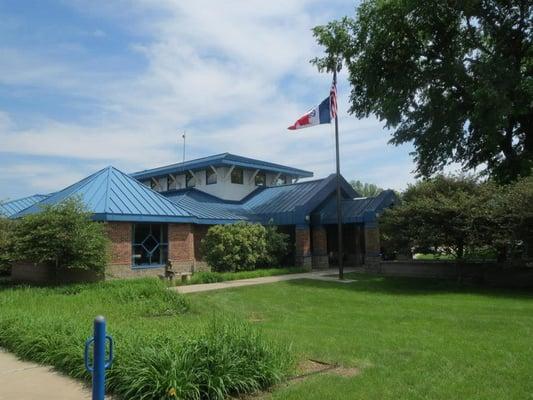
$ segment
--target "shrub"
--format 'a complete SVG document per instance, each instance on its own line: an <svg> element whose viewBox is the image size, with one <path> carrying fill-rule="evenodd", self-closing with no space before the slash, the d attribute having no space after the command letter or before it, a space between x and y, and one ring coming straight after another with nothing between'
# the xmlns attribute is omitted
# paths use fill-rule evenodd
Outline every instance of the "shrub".
<svg viewBox="0 0 533 400"><path fill-rule="evenodd" d="M13 230L13 226L14 222L7 218L0 216L0 275L8 275L10 272L12 262Z"/></svg>
<svg viewBox="0 0 533 400"><path fill-rule="evenodd" d="M279 266L287 255L289 251L289 235L279 232L276 226L272 225L265 226L266 242L266 251L263 257L259 261L259 266L264 268L266 267Z"/></svg>
<svg viewBox="0 0 533 400"><path fill-rule="evenodd" d="M258 224L239 223L230 225L218 225L211 227L202 242L202 251L208 264L216 271L220 272L246 270L251 270L255 269L259 261L264 258L267 250L266 229Z"/></svg>
<svg viewBox="0 0 533 400"><path fill-rule="evenodd" d="M79 199L71 199L57 205L43 207L42 212L25 216L16 224L14 232L15 241L14 250L14 258L39 264L43 263L59 268L78 268L92 270L98 272L104 270L107 259L107 249L108 239L103 225L91 221L91 214L87 212Z"/></svg>
<svg viewBox="0 0 533 400"><path fill-rule="evenodd" d="M207 262L215 272L231 272L245 270L252 270L258 267L278 266L288 252L288 235L278 232L276 227L272 225L265 227L259 224L239 223L231 225L219 225L211 227L202 242L202 251Z"/></svg>

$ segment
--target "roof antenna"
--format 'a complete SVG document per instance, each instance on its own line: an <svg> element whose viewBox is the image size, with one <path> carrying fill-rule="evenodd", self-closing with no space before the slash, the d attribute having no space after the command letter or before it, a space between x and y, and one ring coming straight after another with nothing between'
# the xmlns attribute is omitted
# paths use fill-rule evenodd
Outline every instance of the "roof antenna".
<svg viewBox="0 0 533 400"><path fill-rule="evenodd" d="M183 159L182 161L184 164L185 160L185 154L186 138L186 131L184 130L182 135L183 143Z"/></svg>

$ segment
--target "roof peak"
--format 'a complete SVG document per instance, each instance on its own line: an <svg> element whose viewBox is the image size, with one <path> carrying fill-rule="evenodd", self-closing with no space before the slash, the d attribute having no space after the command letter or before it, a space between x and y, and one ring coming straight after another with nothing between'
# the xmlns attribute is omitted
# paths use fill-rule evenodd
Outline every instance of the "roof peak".
<svg viewBox="0 0 533 400"><path fill-rule="evenodd" d="M152 177L161 176L172 173L184 172L190 169L194 170L203 169L210 165L225 166L229 166L233 165L274 172L277 172L299 177L313 177L312 172L280 164L225 152L182 162L170 164L158 167L135 172L130 174L131 177L138 179L144 179Z"/></svg>

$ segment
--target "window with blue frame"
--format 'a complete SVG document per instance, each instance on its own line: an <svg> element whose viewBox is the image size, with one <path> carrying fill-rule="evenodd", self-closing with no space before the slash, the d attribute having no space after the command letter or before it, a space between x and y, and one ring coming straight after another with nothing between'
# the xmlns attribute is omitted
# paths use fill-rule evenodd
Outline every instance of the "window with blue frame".
<svg viewBox="0 0 533 400"><path fill-rule="evenodd" d="M168 224L138 223L133 225L133 240L132 244L133 264L134 267L144 267L164 265L168 259Z"/></svg>

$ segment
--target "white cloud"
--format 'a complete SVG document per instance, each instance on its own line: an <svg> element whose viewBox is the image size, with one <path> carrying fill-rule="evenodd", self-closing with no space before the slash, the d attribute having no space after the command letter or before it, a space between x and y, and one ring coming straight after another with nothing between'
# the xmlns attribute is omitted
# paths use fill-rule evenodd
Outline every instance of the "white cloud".
<svg viewBox="0 0 533 400"><path fill-rule="evenodd" d="M309 107L309 94L314 93L318 102L327 94L330 78L317 73L308 61L319 52L309 29L336 17L327 13L335 8L315 0L280 1L169 1L125 0L120 2L75 2L78 11L125 22L126 28L145 36L127 44L133 56L142 58L147 65L141 72L121 74L120 64L116 69L98 69L98 60L88 66L65 57L58 59L45 52L36 54L10 49L0 50L12 60L0 69L1 82L17 90L17 85L27 85L65 92L91 100L90 119L82 118L79 123L39 118L30 128L17 126L6 114L0 113L0 129L1 151L42 156L69 157L86 160L87 169L75 173L88 174L95 168L110 163L128 171L175 162L178 158L177 132L187 128L189 158L227 151L309 169L321 177L334 171L333 137L327 125L290 134L285 128ZM343 114L341 121L342 167L347 178L373 177L377 184L399 188L410 178L411 164L403 160L395 166L393 157L406 151L387 147L388 135L375 120L358 121ZM49 190L55 190L73 177L56 170L57 179L27 178L50 184ZM375 165L378 156L385 151L391 155L390 163ZM286 89L286 81L290 81L291 91Z"/></svg>

